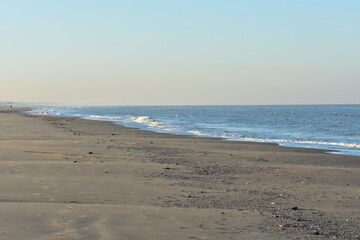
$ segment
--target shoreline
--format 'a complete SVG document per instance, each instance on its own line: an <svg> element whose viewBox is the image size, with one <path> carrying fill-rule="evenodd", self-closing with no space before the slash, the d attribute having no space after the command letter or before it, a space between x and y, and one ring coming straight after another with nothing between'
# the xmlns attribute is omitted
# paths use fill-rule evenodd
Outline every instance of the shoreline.
<svg viewBox="0 0 360 240"><path fill-rule="evenodd" d="M149 116L140 116L140 118L149 118L149 121L156 123L155 127L148 125L147 121L138 123L137 120L133 122L128 119L138 118L134 112L128 113L135 116L128 117L120 115L113 117L99 113L94 113L95 115L86 114L81 116L79 115L75 117L90 120L98 120L114 122L114 123L129 127L135 127L144 130L163 133L168 133L176 135L187 135L197 137L205 137L218 139L222 139L228 141L250 142L267 143L273 143L281 145L279 146L289 147L311 149L320 149L332 153L338 153L346 155L360 156L358 150L359 144L354 143L347 143L348 141L344 139L336 141L334 140L320 140L313 134L313 138L303 139L289 138L282 136L264 137L258 136L255 138L246 138L240 135L234 138L235 135L240 134L239 132L230 134L229 137L219 136L227 133L225 132L227 131L213 135L214 133L210 132L202 134L198 128L185 128L181 130L177 129L162 129L166 126L167 122L158 121L148 117ZM66 111L50 109L45 108L44 113L48 113L53 116L58 116L52 113L65 114L66 116ZM123 120L115 120L122 116ZM161 127L157 127L159 123ZM198 134L192 132L200 132ZM73 113L67 115L73 115Z"/></svg>
<svg viewBox="0 0 360 240"><path fill-rule="evenodd" d="M116 126L124 127L125 128L136 129L140 131L144 131L149 132L161 134L166 134L183 137L187 137L207 139L212 139L222 141L232 142L236 143L253 144L266 144L275 145L283 147L288 148L303 150L310 150L320 151L321 153L334 154L354 156L359 156L357 155L343 153L337 150L330 149L326 149L311 147L304 147L288 146L273 142L268 142L241 140L236 140L218 137L204 136L195 135L191 134L184 134L178 133L166 132L157 131L139 127L127 126L123 123L117 122L118 121L99 119L94 119L82 118L78 116L67 116L59 115L61 116L53 115L45 115L28 113L25 111L29 111L32 109L30 108L24 108L29 110L24 111L18 111L20 112L24 112L22 113L27 114L35 116L49 116L56 117L75 118L84 120L89 121L93 121L108 122L113 124Z"/></svg>
<svg viewBox="0 0 360 240"><path fill-rule="evenodd" d="M318 149L284 147L273 143L226 141L219 139L160 133L122 126L109 121L89 120L72 117L31 115L23 113L18 109L8 110L0 109L0 168L1 194L0 205L3 239L120 239L240 239L330 239L360 239L360 211L360 183L358 179L360 172L360 156L330 154Z"/></svg>
<svg viewBox="0 0 360 240"><path fill-rule="evenodd" d="M323 154L345 156L359 158L359 162L360 160L360 156L348 154L344 154L338 151L325 149L317 148L296 147L284 146L278 143L264 142L248 141L228 140L224 138L212 137L191 135L179 134L172 133L166 132L159 132L146 129L143 129L136 127L127 126L123 124L112 121L93 119L87 119L76 116L65 116L43 115L38 115L27 113L23 110L19 110L20 114L28 114L32 116L62 118L76 119L86 121L92 122L93 121L97 122L108 123L113 126L145 133L153 134L155 137L164 135L170 138L175 138L195 139L193 140L200 139L214 141L225 142L236 145L243 145L265 146L271 147L272 146L277 148L276 151L286 152L287 150L291 152L298 152L312 154ZM13 110L17 113L17 108ZM23 108L26 109L32 109L30 108ZM359 169L360 167L360 162L359 163Z"/></svg>

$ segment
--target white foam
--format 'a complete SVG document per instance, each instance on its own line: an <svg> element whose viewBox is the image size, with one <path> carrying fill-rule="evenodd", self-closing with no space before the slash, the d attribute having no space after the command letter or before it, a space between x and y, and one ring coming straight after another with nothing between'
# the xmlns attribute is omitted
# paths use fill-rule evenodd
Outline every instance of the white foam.
<svg viewBox="0 0 360 240"><path fill-rule="evenodd" d="M230 134L223 134L218 137L229 139L235 138L234 137L234 135Z"/></svg>
<svg viewBox="0 0 360 240"><path fill-rule="evenodd" d="M236 140L240 140L245 141L266 142L285 143L303 144L318 145L338 146L345 147L356 148L360 148L360 143L350 143L336 142L316 141L299 140L279 139L267 139L249 138L241 138Z"/></svg>
<svg viewBox="0 0 360 240"><path fill-rule="evenodd" d="M135 122L139 123L152 127L162 127L161 124L163 123L155 121L149 117L147 116L134 116L130 118L132 119L131 120Z"/></svg>
<svg viewBox="0 0 360 240"><path fill-rule="evenodd" d="M198 130L191 130L186 132L189 133L200 136L204 136L207 135L202 132Z"/></svg>
<svg viewBox="0 0 360 240"><path fill-rule="evenodd" d="M35 109L31 111L28 112L35 115L61 115L61 113L57 112L54 111L54 109L44 108L39 108Z"/></svg>
<svg viewBox="0 0 360 240"><path fill-rule="evenodd" d="M221 138L230 139L234 138L234 135L230 134L217 134L213 133L215 134L206 133L202 131L198 130L188 130L190 131L186 131L186 133L194 134L194 135L206 137L210 137Z"/></svg>
<svg viewBox="0 0 360 240"><path fill-rule="evenodd" d="M94 115L90 115L89 118L92 119L96 119L105 120L103 119L108 120L120 120L124 118L122 117L118 117L104 116Z"/></svg>
<svg viewBox="0 0 360 240"><path fill-rule="evenodd" d="M136 122L143 123L151 122L152 120L151 121L150 117L146 116L133 116L131 119Z"/></svg>

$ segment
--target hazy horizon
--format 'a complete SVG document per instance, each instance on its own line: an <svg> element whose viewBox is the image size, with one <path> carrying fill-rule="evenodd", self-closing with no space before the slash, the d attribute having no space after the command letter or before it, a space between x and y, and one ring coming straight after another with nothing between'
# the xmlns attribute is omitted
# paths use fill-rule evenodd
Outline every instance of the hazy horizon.
<svg viewBox="0 0 360 240"><path fill-rule="evenodd" d="M106 106L133 105L289 105L318 104L359 104L360 74L359 66L360 58L360 2L352 0L338 1L288 1L284 0L264 1L229 1L202 0L198 1L182 0L167 1L163 0L146 1L84 0L75 1L35 0L5 0L0 2L1 38L2 53L0 57L1 67L1 76L0 101L60 103L66 105Z"/></svg>
<svg viewBox="0 0 360 240"><path fill-rule="evenodd" d="M327 106L335 105L333 106L342 105L360 105L360 104L356 103L336 103L330 104L326 103L320 104L315 103L311 104L171 104L167 105L163 104L151 104L145 105L147 104L139 105L122 105L110 104L106 105L96 104L91 105L87 104L71 103L67 103L45 102L24 102L4 101L0 100L0 106L5 106L9 107L9 105L16 107L43 107L41 106L48 107L52 106L57 107L160 107L165 106L163 107L171 106L175 107L190 106L205 106L203 107L210 106L313 106L320 106L325 105L323 106L329 105Z"/></svg>

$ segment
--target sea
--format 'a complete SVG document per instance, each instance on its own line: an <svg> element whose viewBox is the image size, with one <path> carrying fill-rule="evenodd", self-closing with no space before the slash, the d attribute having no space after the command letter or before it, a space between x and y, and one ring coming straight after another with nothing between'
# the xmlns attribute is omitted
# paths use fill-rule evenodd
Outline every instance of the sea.
<svg viewBox="0 0 360 240"><path fill-rule="evenodd" d="M109 121L122 125L157 132L205 137L211 137L234 141L268 142L290 147L315 148L328 150L335 154L346 154L360 156L360 105L276 105L274 106L100 106L73 107L69 106L38 106L33 108L30 114L72 116L85 119Z"/></svg>

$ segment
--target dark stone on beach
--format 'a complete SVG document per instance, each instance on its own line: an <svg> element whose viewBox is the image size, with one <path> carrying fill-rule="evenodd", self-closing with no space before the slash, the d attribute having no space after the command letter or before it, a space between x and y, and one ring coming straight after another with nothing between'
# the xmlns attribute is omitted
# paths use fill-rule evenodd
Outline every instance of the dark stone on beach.
<svg viewBox="0 0 360 240"><path fill-rule="evenodd" d="M298 207L294 207L290 210L298 210Z"/></svg>
<svg viewBox="0 0 360 240"><path fill-rule="evenodd" d="M72 162L76 163L79 161L75 160Z"/></svg>
<svg viewBox="0 0 360 240"><path fill-rule="evenodd" d="M110 134L114 136L115 134L114 133Z"/></svg>
<svg viewBox="0 0 360 240"><path fill-rule="evenodd" d="M315 231L314 230L313 235L319 235L321 234L317 231Z"/></svg>
<svg viewBox="0 0 360 240"><path fill-rule="evenodd" d="M88 154L93 154L93 152L89 152Z"/></svg>
<svg viewBox="0 0 360 240"><path fill-rule="evenodd" d="M151 144L153 144L153 142L148 142Z"/></svg>

